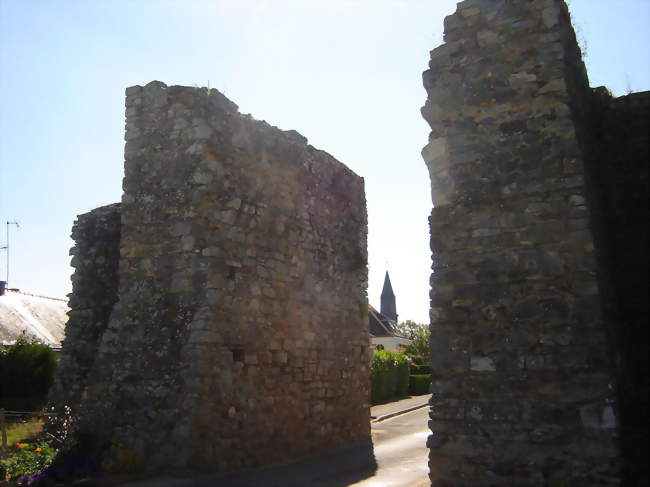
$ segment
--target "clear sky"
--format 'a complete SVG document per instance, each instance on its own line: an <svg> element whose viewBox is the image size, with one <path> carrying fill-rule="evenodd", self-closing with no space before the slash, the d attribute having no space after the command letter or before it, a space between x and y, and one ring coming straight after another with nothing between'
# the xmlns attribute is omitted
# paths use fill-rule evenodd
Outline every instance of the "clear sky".
<svg viewBox="0 0 650 487"><path fill-rule="evenodd" d="M221 90L245 112L286 130L298 130L317 148L325 150L365 178L369 218L369 299L377 308L385 271L389 269L400 318L427 323L430 257L427 219L431 206L428 174L420 155L430 130L418 112L427 97L421 85L421 73L427 66L429 50L441 43L443 18L455 10L455 1L443 0L0 0L0 246L5 245L5 221L19 221L20 229L10 226L11 286L33 293L63 298L70 290L70 229L77 214L120 200L123 169L124 88L156 79L169 84L209 86ZM605 84L617 95L650 89L650 0L571 0L571 9L583 44L587 45L587 62L592 86ZM0 279L6 272L4 251L0 251Z"/></svg>

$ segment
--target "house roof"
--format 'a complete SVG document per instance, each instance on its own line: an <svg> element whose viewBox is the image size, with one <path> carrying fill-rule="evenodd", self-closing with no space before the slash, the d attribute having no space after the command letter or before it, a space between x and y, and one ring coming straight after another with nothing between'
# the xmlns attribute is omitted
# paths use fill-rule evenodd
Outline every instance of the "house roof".
<svg viewBox="0 0 650 487"><path fill-rule="evenodd" d="M0 344L8 345L13 343L22 332L31 335L53 348L59 348L64 335L65 325L68 319L67 314L69 309L66 300L39 296L11 290L7 290L0 298Z"/></svg>
<svg viewBox="0 0 650 487"><path fill-rule="evenodd" d="M402 337L397 330L395 321L376 310L373 306L369 306L369 311L368 315L369 319L369 329L371 337L388 337L392 336L397 337Z"/></svg>

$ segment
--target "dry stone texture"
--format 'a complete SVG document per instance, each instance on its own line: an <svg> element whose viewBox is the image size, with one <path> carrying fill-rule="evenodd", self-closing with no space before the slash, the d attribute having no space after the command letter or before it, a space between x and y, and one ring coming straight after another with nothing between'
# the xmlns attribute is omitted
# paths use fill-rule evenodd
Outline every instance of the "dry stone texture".
<svg viewBox="0 0 650 487"><path fill-rule="evenodd" d="M650 484L648 472L648 396L648 214L648 166L650 159L650 92L634 93L614 99L602 88L595 88L590 97L590 108L586 124L591 130L587 141L593 156L587 168L588 181L593 191L592 204L595 225L594 232L599 258L599 274L603 305L616 372L623 468L623 486L642 486Z"/></svg>
<svg viewBox="0 0 650 487"><path fill-rule="evenodd" d="M433 128L428 145L422 151L432 179L431 245L433 253L431 308L433 391L431 415L430 474L433 486L580 486L617 485L619 481L618 425L614 374L601 302L603 297L597 278L598 270L584 166L588 159L581 143L587 140L588 83L566 7L561 0L524 1L468 0L459 3L456 12L445 19L445 43L431 52L430 69L423 74L428 99L421 113Z"/></svg>
<svg viewBox="0 0 650 487"><path fill-rule="evenodd" d="M369 439L369 372L368 368L366 214L363 180L331 156L308 145L306 139L294 131L285 132L238 112L237 106L215 90L169 85L156 81L126 89L126 131L124 192L120 209L121 223L117 300L95 352L97 357L85 381L80 424L102 442L108 440L143 459L150 468L187 468L226 471L283 461L317 451ZM92 269L77 267L71 315L80 314L84 292L81 282ZM66 353L76 358L77 349L63 348Z"/></svg>
<svg viewBox="0 0 650 487"><path fill-rule="evenodd" d="M69 297L68 321L65 330L65 338L52 394L57 409L62 409L67 405L73 405L79 402L87 376L95 360L98 346L109 320L111 311L117 299L117 293L120 233L120 204L112 204L79 216L72 229L72 237L76 244L71 250L72 259L71 264L75 271L72 277L74 291Z"/></svg>

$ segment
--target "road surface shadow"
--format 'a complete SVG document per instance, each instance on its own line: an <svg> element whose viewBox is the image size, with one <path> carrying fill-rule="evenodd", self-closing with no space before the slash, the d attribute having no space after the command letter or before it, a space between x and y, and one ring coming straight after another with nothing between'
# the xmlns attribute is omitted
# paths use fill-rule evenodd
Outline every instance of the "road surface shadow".
<svg viewBox="0 0 650 487"><path fill-rule="evenodd" d="M307 458L291 464L232 474L212 474L197 476L191 478L173 478L158 479L135 483L126 485L134 487L152 487L156 486L173 487L345 487L365 479L374 475L377 470L377 463L374 455L372 442L369 442L338 451Z"/></svg>

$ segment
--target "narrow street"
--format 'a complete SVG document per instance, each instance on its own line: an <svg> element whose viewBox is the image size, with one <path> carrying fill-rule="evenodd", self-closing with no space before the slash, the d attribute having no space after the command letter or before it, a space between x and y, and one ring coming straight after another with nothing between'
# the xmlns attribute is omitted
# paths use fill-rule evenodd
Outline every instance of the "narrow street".
<svg viewBox="0 0 650 487"><path fill-rule="evenodd" d="M422 408L378 423L373 424L372 432L374 448L374 454L378 467L376 472L373 476L350 485L350 487L412 487L429 486L428 475L428 449L425 443L430 432L427 425L428 417L428 408Z"/></svg>
<svg viewBox="0 0 650 487"><path fill-rule="evenodd" d="M285 466L225 476L209 475L191 478L161 478L140 482L127 484L128 487L420 487L429 486L426 440L429 433L427 425L429 409L425 407L372 424L373 447L360 447L333 454L320 456Z"/></svg>

